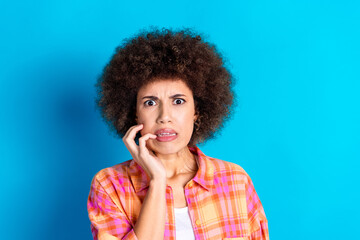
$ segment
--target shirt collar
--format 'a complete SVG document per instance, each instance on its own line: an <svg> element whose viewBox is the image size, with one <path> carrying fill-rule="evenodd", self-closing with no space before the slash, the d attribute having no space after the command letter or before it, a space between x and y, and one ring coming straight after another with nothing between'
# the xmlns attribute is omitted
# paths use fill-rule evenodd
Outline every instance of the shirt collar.
<svg viewBox="0 0 360 240"><path fill-rule="evenodd" d="M196 161L198 166L198 170L193 180L204 188L208 191L212 188L213 184L214 172L214 164L211 159L201 152L201 150L197 146L189 147L189 149L195 156ZM129 174L136 193L148 187L150 182L150 179L146 173L136 161L131 160L129 167Z"/></svg>

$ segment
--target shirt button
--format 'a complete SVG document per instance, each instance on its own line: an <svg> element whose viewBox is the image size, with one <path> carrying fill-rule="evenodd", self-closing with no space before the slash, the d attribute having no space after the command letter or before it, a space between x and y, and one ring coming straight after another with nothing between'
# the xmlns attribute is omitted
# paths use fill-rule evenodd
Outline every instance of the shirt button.
<svg viewBox="0 0 360 240"><path fill-rule="evenodd" d="M191 187L193 187L193 182L191 181L188 186Z"/></svg>
<svg viewBox="0 0 360 240"><path fill-rule="evenodd" d="M199 226L201 225L201 223L199 219L198 218L195 222L196 225Z"/></svg>

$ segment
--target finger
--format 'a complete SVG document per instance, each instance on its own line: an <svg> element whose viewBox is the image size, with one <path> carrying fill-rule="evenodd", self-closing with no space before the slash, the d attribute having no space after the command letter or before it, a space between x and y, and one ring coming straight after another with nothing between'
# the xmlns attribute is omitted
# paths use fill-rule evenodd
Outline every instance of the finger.
<svg viewBox="0 0 360 240"><path fill-rule="evenodd" d="M139 150L138 150L139 148L135 142L135 139L134 141L137 132L142 129L143 125L136 125L129 128L129 129L126 134L123 138L123 141L126 146L130 152L133 157L137 155L138 155Z"/></svg>
<svg viewBox="0 0 360 240"><path fill-rule="evenodd" d="M149 133L147 134L146 134L140 138L139 137L139 142L140 154L145 152L149 152L147 148L146 147L146 141L150 139L156 139L157 136L153 134Z"/></svg>
<svg viewBox="0 0 360 240"><path fill-rule="evenodd" d="M130 138L134 139L136 135L137 132L143 128L143 124L137 124L139 125L135 125L131 127L130 127L124 136L123 139Z"/></svg>
<svg viewBox="0 0 360 240"><path fill-rule="evenodd" d="M140 131L143 127L143 126L141 123L140 125L136 125L129 128L129 129L126 133L122 140L123 140L126 145L131 145L135 144L136 145L135 141L134 140L138 131Z"/></svg>

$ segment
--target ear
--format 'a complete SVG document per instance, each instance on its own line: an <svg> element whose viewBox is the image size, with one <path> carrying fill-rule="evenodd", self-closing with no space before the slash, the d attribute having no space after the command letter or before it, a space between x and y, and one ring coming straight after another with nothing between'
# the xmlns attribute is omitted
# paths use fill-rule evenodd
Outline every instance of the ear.
<svg viewBox="0 0 360 240"><path fill-rule="evenodd" d="M194 115L194 123L199 117L199 113L196 111Z"/></svg>

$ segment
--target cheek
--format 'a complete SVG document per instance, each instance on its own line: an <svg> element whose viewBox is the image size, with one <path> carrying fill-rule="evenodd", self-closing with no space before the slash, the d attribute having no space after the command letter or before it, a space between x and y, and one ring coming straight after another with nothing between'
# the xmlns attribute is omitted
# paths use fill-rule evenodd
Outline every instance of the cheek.
<svg viewBox="0 0 360 240"><path fill-rule="evenodd" d="M142 124L146 123L146 119L148 119L148 118L144 112L142 111L137 111L136 115L137 117L137 122L138 124Z"/></svg>
<svg viewBox="0 0 360 240"><path fill-rule="evenodd" d="M150 129L149 129L147 124L143 122L142 121L143 126L144 126L142 130L140 132L142 136L150 132Z"/></svg>
<svg viewBox="0 0 360 240"><path fill-rule="evenodd" d="M150 120L148 119L150 118L139 118L138 120L138 124L143 124L143 128L140 132L142 136L148 133L152 133L151 132L152 125Z"/></svg>
<svg viewBox="0 0 360 240"><path fill-rule="evenodd" d="M181 123L184 127L185 125L187 129L191 130L190 128L193 126L194 122L194 115L190 114L187 114L185 115L181 118L182 123L181 121Z"/></svg>

